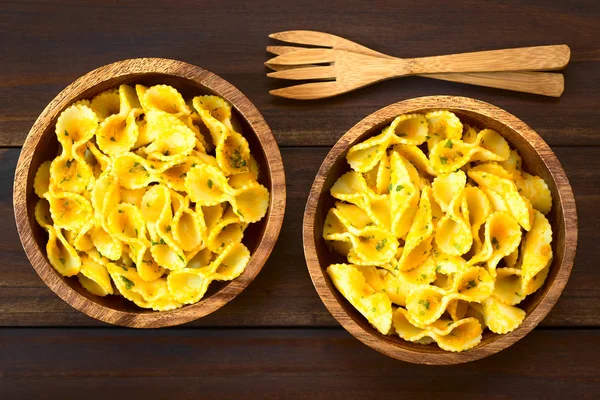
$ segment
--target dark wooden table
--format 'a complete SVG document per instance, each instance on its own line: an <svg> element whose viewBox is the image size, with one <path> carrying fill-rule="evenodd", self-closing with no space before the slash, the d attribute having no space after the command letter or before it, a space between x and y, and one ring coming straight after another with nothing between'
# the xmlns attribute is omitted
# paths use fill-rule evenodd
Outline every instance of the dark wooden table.
<svg viewBox="0 0 600 400"><path fill-rule="evenodd" d="M597 0L508 2L364 1L176 1L0 1L0 327L0 398L71 398L82 394L87 398L128 398L392 398L517 398L597 398L600 388L600 31L600 4ZM364 346L343 330L322 305L309 279L302 252L301 223L306 197L316 171L331 145L350 127L371 112L398 100L433 94L465 95L493 103L522 118L552 146L565 169L575 192L580 222L579 249L571 278L556 307L536 330L506 351L474 363L446 367L417 366L390 359ZM12 181L20 147L32 123L49 101L66 85L89 70L116 60L147 56L180 59L215 72L242 90L266 117L281 147L288 179L288 204L282 233L271 258L257 279L238 298L208 317L177 328L145 331L112 327L96 321L71 308L45 286L31 267L18 240L12 209ZM339 34L386 53L410 57L509 47L565 43L572 47L572 60L565 72L566 91L560 100L418 78L395 80L331 100L299 102L273 98L267 91L279 85L265 77L266 45L271 44L267 33L291 29L314 29Z"/></svg>

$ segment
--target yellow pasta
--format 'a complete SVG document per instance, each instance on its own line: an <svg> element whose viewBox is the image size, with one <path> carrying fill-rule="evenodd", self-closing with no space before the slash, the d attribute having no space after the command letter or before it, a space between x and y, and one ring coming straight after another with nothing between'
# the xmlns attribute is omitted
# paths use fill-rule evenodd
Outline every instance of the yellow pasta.
<svg viewBox="0 0 600 400"><path fill-rule="evenodd" d="M66 277L76 276L82 286L95 296L120 295L140 307L160 311L172 310L201 300L211 282L233 280L243 273L250 260L250 252L242 242L247 225L261 220L268 212L270 193L259 181L259 169L228 103L218 96L200 96L186 101L176 89L168 85L142 86L121 85L96 95L92 100L78 100L59 115L55 130L61 148L57 157L42 163L36 172L33 187L39 199L35 206L35 221L48 232L47 259L58 273Z"/></svg>
<svg viewBox="0 0 600 400"><path fill-rule="evenodd" d="M522 158L498 132L465 124L452 112L441 110L422 114L399 115L380 133L349 148L346 158L351 170L340 176L329 191L336 202L326 215L322 235L330 249L346 257L348 264L330 264L327 271L336 289L381 333L398 335L405 340L425 345L434 344L447 351L465 351L479 345L484 329L502 335L519 327L526 315L517 305L541 288L547 278L552 260L552 228L546 217L552 206L551 191L543 178L522 171ZM225 176L216 178L219 182L215 197L226 196Z"/></svg>

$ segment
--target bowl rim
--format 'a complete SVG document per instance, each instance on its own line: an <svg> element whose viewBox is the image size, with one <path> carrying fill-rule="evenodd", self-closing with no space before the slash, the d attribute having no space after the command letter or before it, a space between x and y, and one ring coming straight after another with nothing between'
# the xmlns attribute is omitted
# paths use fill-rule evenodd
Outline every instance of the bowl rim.
<svg viewBox="0 0 600 400"><path fill-rule="evenodd" d="M198 319L215 311L230 301L245 289L262 269L273 249L282 227L286 201L286 185L284 169L280 151L272 131L259 111L246 96L226 80L200 67L181 61L162 58L135 58L114 62L90 71L67 86L48 104L36 120L26 138L18 160L14 179L13 196L14 213L18 232L23 248L36 272L48 287L69 305L93 318L109 323L128 327L151 328L174 326ZM271 189L263 236L253 253L244 273L209 298L175 310L158 312L139 308L139 312L118 310L100 304L82 295L68 285L47 261L45 254L37 247L28 215L27 204L28 180L37 171L30 171L29 166L38 143L51 122L55 120L61 112L81 94L108 80L134 75L159 74L174 76L190 81L215 93L229 101L254 132L263 151L270 175Z"/></svg>
<svg viewBox="0 0 600 400"><path fill-rule="evenodd" d="M577 245L578 227L575 201L569 181L557 157L544 140L531 128L517 117L498 107L482 101L466 97L442 95L412 98L391 104L368 115L347 131L330 150L320 167L310 190L305 209L303 224L303 241L305 257L310 277L321 300L332 315L350 334L371 348L390 357L417 364L445 365L463 363L480 359L496 353L507 348L528 334L549 312L557 301L566 284L572 269ZM517 329L504 335L500 335L492 342L461 353L444 352L428 353L400 347L377 336L375 329L370 326L366 329L354 321L334 296L326 283L329 278L320 264L317 256L315 236L315 221L317 209L324 185L332 167L355 140L380 125L401 114L418 112L427 109L451 109L471 112L495 119L527 140L539 156L555 182L561 182L556 184L559 198L556 202L561 204L563 213L565 252L554 282L535 308Z"/></svg>

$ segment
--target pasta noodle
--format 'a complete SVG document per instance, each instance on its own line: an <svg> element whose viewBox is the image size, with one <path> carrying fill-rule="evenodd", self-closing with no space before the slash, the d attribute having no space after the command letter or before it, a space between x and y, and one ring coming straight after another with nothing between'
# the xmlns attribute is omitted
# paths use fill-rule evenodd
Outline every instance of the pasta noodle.
<svg viewBox="0 0 600 400"><path fill-rule="evenodd" d="M382 334L396 335L405 340L422 344L436 343L441 349L455 352L468 350L478 345L486 328L497 334L505 334L517 328L525 318L525 312L517 306L528 296L540 289L546 279L552 259L552 229L546 217L552 206L552 196L543 178L523 172L521 157L500 134L491 129L480 129L463 123L450 111L435 111L424 114L399 115L381 133L349 148L346 158L351 170L339 177L329 191L337 201L327 214L323 229L323 237L332 249L346 257L348 263L330 265L327 271L337 290Z"/></svg>
<svg viewBox="0 0 600 400"><path fill-rule="evenodd" d="M89 100L79 100L61 113L56 124L56 134L62 150L56 158L42 163L35 174L34 190L39 199L35 207L35 220L48 232L47 255L50 263L62 276L76 276L83 287L95 296L120 295L141 307L161 311L171 310L200 301L212 281L230 281L241 275L250 259L250 252L242 242L245 228L266 216L269 200L269 190L258 182L258 165L250 153L248 143L232 120L231 106L219 96L198 96L186 102L175 88L165 85L156 85L151 87L122 85L117 89L106 90Z"/></svg>

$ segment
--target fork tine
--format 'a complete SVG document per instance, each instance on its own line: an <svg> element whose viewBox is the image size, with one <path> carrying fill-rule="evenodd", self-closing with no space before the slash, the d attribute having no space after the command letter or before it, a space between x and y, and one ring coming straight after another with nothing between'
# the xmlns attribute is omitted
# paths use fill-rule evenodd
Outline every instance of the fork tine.
<svg viewBox="0 0 600 400"><path fill-rule="evenodd" d="M268 68L274 71L280 71L293 69L312 68L316 66L314 65L309 64L305 65L284 65L270 64L266 62L263 64Z"/></svg>
<svg viewBox="0 0 600 400"><path fill-rule="evenodd" d="M326 82L315 82L302 84L279 89L271 90L269 93L276 96L292 99L303 100L311 100L332 97L345 92L345 90L335 81L330 81Z"/></svg>
<svg viewBox="0 0 600 400"><path fill-rule="evenodd" d="M303 47L287 46L267 46L266 49L267 52L277 55L281 55L296 51L307 49Z"/></svg>
<svg viewBox="0 0 600 400"><path fill-rule="evenodd" d="M268 77L274 78L294 80L326 79L336 78L335 70L333 66L314 66L316 67L304 68L297 68L273 72L267 74Z"/></svg>
<svg viewBox="0 0 600 400"><path fill-rule="evenodd" d="M330 63L335 61L335 51L331 49L304 49L280 55L267 61L268 64L291 65L314 64L323 63Z"/></svg>
<svg viewBox="0 0 600 400"><path fill-rule="evenodd" d="M337 36L321 32L306 30L292 30L280 32L270 34L269 37L281 41L291 43L311 45L329 47L333 47L335 43L339 38Z"/></svg>

